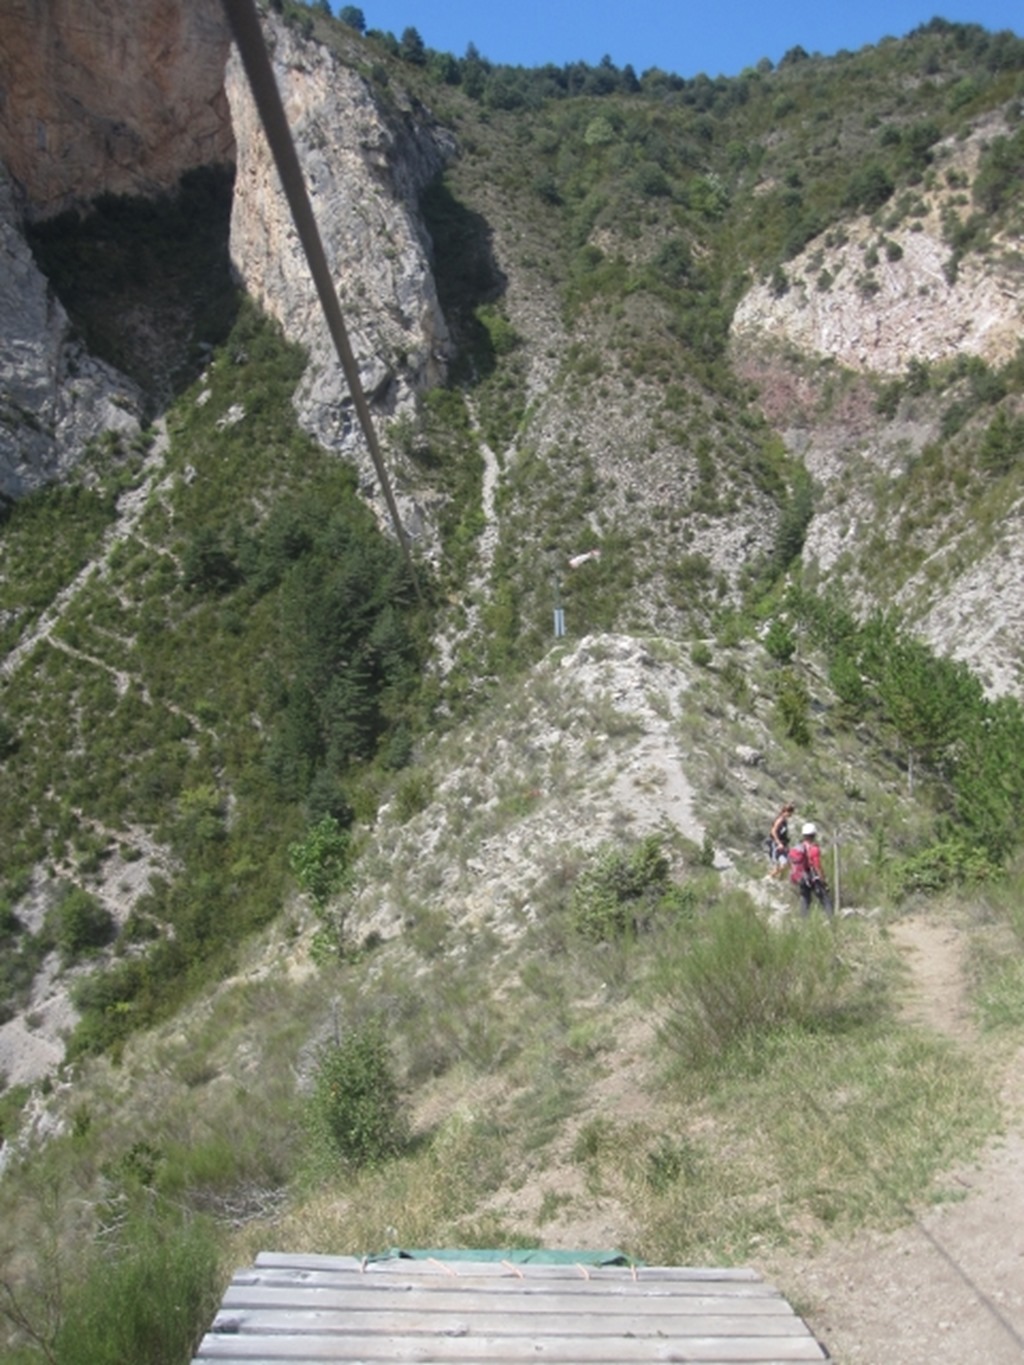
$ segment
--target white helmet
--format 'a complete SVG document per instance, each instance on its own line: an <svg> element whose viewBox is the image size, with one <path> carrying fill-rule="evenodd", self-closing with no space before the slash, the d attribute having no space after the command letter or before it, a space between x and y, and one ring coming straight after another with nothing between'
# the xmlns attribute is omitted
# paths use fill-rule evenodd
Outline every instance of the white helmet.
<svg viewBox="0 0 1024 1365"><path fill-rule="evenodd" d="M805 823L802 828L801 833L801 838L815 837L817 833L815 825L812 823Z"/></svg>

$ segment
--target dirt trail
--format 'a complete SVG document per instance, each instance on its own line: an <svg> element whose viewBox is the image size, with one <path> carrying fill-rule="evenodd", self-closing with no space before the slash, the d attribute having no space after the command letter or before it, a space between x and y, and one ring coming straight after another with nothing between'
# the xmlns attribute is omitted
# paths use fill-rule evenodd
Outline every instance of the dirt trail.
<svg viewBox="0 0 1024 1365"><path fill-rule="evenodd" d="M892 939L905 957L910 975L910 985L904 1009L905 1016L910 1020L960 1042L972 1042L978 1033L969 1005L963 961L965 946L963 936L955 925L935 923L926 918L914 917L896 923L891 930Z"/></svg>
<svg viewBox="0 0 1024 1365"><path fill-rule="evenodd" d="M0 660L0 678L12 676L42 640L51 640L54 630L79 594L96 576L106 577L112 552L135 532L146 508L148 499L163 470L163 463L169 442L164 419L159 419L154 425L154 440L142 464L142 477L136 487L123 493L118 499L116 520L106 533L98 559L89 562L59 594L6 657ZM106 668L118 678L119 693L127 688L129 678L97 660L87 659L89 663Z"/></svg>
<svg viewBox="0 0 1024 1365"><path fill-rule="evenodd" d="M763 1270L797 1307L839 1365L1019 1365L1024 1359L1024 1132L1020 1100L1024 1050L1009 1065L1002 1087L1008 1122L1004 1136L989 1143L976 1163L948 1173L947 1185L964 1190L963 1201L930 1207L912 1224L891 1234L865 1233L810 1256L777 1258ZM911 979L906 1009L909 1018L958 1042L968 1042L974 1035L963 969L964 938L955 927L915 917L893 927L893 939L906 956Z"/></svg>

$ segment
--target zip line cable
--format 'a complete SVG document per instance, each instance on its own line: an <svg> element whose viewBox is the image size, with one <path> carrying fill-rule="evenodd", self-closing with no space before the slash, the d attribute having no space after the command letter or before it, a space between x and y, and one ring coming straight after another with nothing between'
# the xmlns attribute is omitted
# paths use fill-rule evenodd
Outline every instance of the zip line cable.
<svg viewBox="0 0 1024 1365"><path fill-rule="evenodd" d="M253 0L222 0L258 112L339 359L346 378L388 510L421 604L424 597L379 445L322 242Z"/></svg>

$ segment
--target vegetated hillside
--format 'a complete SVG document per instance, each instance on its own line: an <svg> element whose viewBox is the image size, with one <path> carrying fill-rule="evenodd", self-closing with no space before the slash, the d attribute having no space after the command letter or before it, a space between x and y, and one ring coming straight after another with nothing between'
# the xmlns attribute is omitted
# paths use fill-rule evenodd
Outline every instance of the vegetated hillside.
<svg viewBox="0 0 1024 1365"><path fill-rule="evenodd" d="M600 72L514 72L348 31L382 100L406 84L454 133L460 153L421 204L439 299L457 348L446 383L382 425L402 491L437 521L440 558L420 563L421 593L361 499L357 475L298 429L291 399L305 358L247 303L216 295L217 329L234 328L150 432L99 441L66 484L14 505L2 526L3 1041L33 1052L3 1108L5 1137L28 1115L25 1169L9 1160L6 1279L14 1334L50 1343L74 1334L74 1299L46 1287L97 1227L124 1270L137 1240L144 1268L199 1228L257 1219L252 1236L372 1249L395 1241L477 1243L548 1237L564 1191L538 1179L552 1153L577 1171L576 1213L621 1175L627 1189L601 1232L649 1258L744 1258L756 1239L896 1215L862 1187L823 1195L831 1179L753 1146L813 1076L842 1074L854 1120L869 1125L897 1082L912 1099L891 1116L893 1148L907 1152L901 1198L923 1197L932 1174L997 1121L964 1097L982 1085L962 1060L892 1027L896 997L874 916L906 900L989 883L1013 859L1024 769L1024 721L1012 696L989 697L966 665L935 657L880 611L898 602L1002 695L1014 690L996 620L971 577L1011 562L1020 473L1020 356L999 346L968 351L942 328L980 262L1019 317L1021 42L939 22L902 41L826 61L800 53L730 81ZM770 935L789 898L760 890L760 836L784 795L842 839L844 903L862 910L836 955L817 931ZM884 335L893 274L922 234L949 248L919 321L905 325L906 366L870 362L826 347L804 324L821 298L842 299L844 337L861 325ZM601 1113L620 1038L650 1061L677 1058L671 1104L638 1132L632 1104ZM995 892L980 967L991 1019L1019 1018L1019 985L1005 962L1021 928ZM332 1110L333 1070L354 1066L368 1092L368 1146L336 1149L352 1116ZM47 1212L33 1199L35 1171L56 1172L89 1194ZM30 1095L29 1082L58 1063L67 1027L68 1089ZM760 1006L742 991L779 946L778 978ZM331 21L286 5L285 22L330 43ZM161 1249L142 1237L135 1215L156 1190ZM747 1090L766 1107L726 1131L724 1112ZM741 1149L742 1194L713 1153ZM564 606L569 639L552 650L552 607ZM34 1260L33 1232L49 1219L54 1247ZM969 601L977 634L941 621ZM408 1143L395 1086L413 1109Z"/></svg>
<svg viewBox="0 0 1024 1365"><path fill-rule="evenodd" d="M425 741L368 828L358 827L354 863L305 858L307 893L258 940L239 947L235 972L154 1029L133 1031L115 1053L85 1059L29 1107L27 1132L0 1182L8 1328L24 1348L29 1330L69 1359L71 1325L94 1350L103 1337L136 1347L145 1325L128 1309L147 1275L146 1322L170 1335L187 1294L194 1326L207 1325L224 1274L262 1248L373 1252L392 1246L616 1246L651 1263L765 1263L783 1247L808 1255L821 1238L898 1224L907 1208L940 1196L948 1164L975 1154L1002 1114L997 1099L1007 1025L1020 1016L1019 937L995 886L973 917L986 1033L974 1049L959 1049L901 1017L901 977L878 910L930 817L920 796L911 796L878 716L864 720L854 741L837 723L842 707L812 667L813 753L782 731L774 681L785 668L758 645L718 646L714 658L695 664L674 642L596 635L561 648L498 692L475 720ZM759 832L782 791L831 833L843 825L839 886L847 913L833 925L790 917L790 888L763 883Z"/></svg>
<svg viewBox="0 0 1024 1365"><path fill-rule="evenodd" d="M964 540L981 524L998 544L1016 545L1016 463L990 453L1020 446L1020 197L1010 167L1019 168L1019 45L997 42L978 63L980 34L936 24L906 40L827 61L795 53L775 71L749 71L733 82L641 83L644 93L549 101L541 110L490 108L485 126L474 125L445 181L487 223L507 285L500 302L522 344L521 424L495 438L511 502L497 564L541 622L554 564L571 551L603 547L602 619L701 631L721 606L762 587L800 555L810 571L842 583L860 609L901 596L917 620L955 601L959 568L977 557ZM1002 619L1017 614L1012 590L989 613L971 598L986 624L972 634L975 665L990 664L1004 683L1012 673L1012 628L994 650ZM968 650L961 632L944 633L935 620L929 633L940 649ZM816 307L824 319L813 336L798 325ZM490 617L493 638L501 639L502 617ZM977 328L985 297L989 328Z"/></svg>

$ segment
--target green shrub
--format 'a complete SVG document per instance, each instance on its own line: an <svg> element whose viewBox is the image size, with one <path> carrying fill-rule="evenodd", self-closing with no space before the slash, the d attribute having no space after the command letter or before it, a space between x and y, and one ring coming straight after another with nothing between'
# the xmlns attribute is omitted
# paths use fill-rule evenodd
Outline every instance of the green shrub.
<svg viewBox="0 0 1024 1365"><path fill-rule="evenodd" d="M348 881L351 853L349 832L341 826L333 815L323 815L316 824L309 827L304 838L290 845L288 851L290 867L301 889L309 896L321 924L314 937L311 950L314 961L320 965L337 960L344 951L345 908L336 898Z"/></svg>
<svg viewBox="0 0 1024 1365"><path fill-rule="evenodd" d="M338 891L344 883L350 856L350 836L334 816L326 815L308 830L303 839L290 845L288 850L290 866L300 887L310 898L318 910L322 910L330 897Z"/></svg>
<svg viewBox="0 0 1024 1365"><path fill-rule="evenodd" d="M434 796L434 778L423 769L414 769L405 775L395 792L394 803L396 818L403 824L428 807Z"/></svg>
<svg viewBox="0 0 1024 1365"><path fill-rule="evenodd" d="M781 508L781 514L776 528L771 558L772 565L776 572L782 573L801 555L814 509L814 502L812 482L806 470L798 467L794 471Z"/></svg>
<svg viewBox="0 0 1024 1365"><path fill-rule="evenodd" d="M148 1215L129 1220L114 1251L95 1250L80 1285L69 1295L52 1358L62 1365L124 1365L128 1362L144 1362L148 1365L178 1365L189 1357L216 1310L219 1294L218 1248L212 1226L199 1218L168 1223Z"/></svg>
<svg viewBox="0 0 1024 1365"><path fill-rule="evenodd" d="M891 196L894 190L894 185L891 177L883 166L878 163L871 163L854 172L848 183L844 199L844 206L851 209L859 209L867 213L872 213L883 205Z"/></svg>
<svg viewBox="0 0 1024 1365"><path fill-rule="evenodd" d="M72 988L72 1000L82 1015L66 1045L66 1058L69 1062L79 1056L100 1052L125 1038L139 1020L139 998L144 990L151 967L136 957L118 962L108 969L94 972L75 981Z"/></svg>
<svg viewBox="0 0 1024 1365"><path fill-rule="evenodd" d="M358 1168L375 1165L396 1155L405 1144L406 1128L391 1052L380 1025L371 1022L352 1029L342 1040L325 1046L320 1051L312 1093L307 1102L305 1117L313 1167L330 1170L340 1165Z"/></svg>
<svg viewBox="0 0 1024 1365"><path fill-rule="evenodd" d="M476 311L476 316L488 334L494 354L500 356L509 354L521 344L521 339L507 319L491 304L483 304Z"/></svg>
<svg viewBox="0 0 1024 1365"><path fill-rule="evenodd" d="M841 703L856 715L865 704L866 690L856 659L847 651L841 648L836 650L830 661L828 676L829 684Z"/></svg>
<svg viewBox="0 0 1024 1365"><path fill-rule="evenodd" d="M984 848L979 848L960 840L952 840L934 845L897 863L892 870L893 893L898 897L914 892L934 892L952 885L989 880L996 874L997 866Z"/></svg>
<svg viewBox="0 0 1024 1365"><path fill-rule="evenodd" d="M788 664L792 659L796 649L796 641L789 627L782 620L774 619L764 638L765 649L773 660L783 664Z"/></svg>
<svg viewBox="0 0 1024 1365"><path fill-rule="evenodd" d="M202 526L194 530L182 556L182 578L187 587L199 593L218 594L227 592L240 581L240 572L229 551L222 542L221 536L214 528Z"/></svg>
<svg viewBox="0 0 1024 1365"><path fill-rule="evenodd" d="M211 783L183 790L177 801L176 819L172 836L176 850L183 856L201 853L206 846L223 840L226 834L224 799Z"/></svg>
<svg viewBox="0 0 1024 1365"><path fill-rule="evenodd" d="M28 1085L23 1084L8 1088L5 1088L0 1096L0 1141L5 1142L12 1141L18 1131L23 1110L32 1092Z"/></svg>
<svg viewBox="0 0 1024 1365"><path fill-rule="evenodd" d="M741 662L733 656L726 659L719 669L719 676L725 693L732 705L742 710L748 709L752 703L752 696L749 679Z"/></svg>
<svg viewBox="0 0 1024 1365"><path fill-rule="evenodd" d="M713 569L708 557L700 553L686 553L667 566L667 577L673 600L682 608L706 604L713 590Z"/></svg>
<svg viewBox="0 0 1024 1365"><path fill-rule="evenodd" d="M18 745L18 737L16 729L0 714L0 761L14 752Z"/></svg>
<svg viewBox="0 0 1024 1365"><path fill-rule="evenodd" d="M785 668L778 681L776 691L776 711L779 724L785 735L799 745L806 748L810 743L809 706L810 698L804 681L793 669Z"/></svg>
<svg viewBox="0 0 1024 1365"><path fill-rule="evenodd" d="M842 1016L842 981L844 973L836 953L833 930L825 921L815 918L773 929L748 903L720 904L704 923L703 932L676 961L665 982L674 1002L664 1029L669 1046L693 1065L709 1064L741 1042L760 1044L773 1033L794 1027L813 1031L836 1023Z"/></svg>
<svg viewBox="0 0 1024 1365"><path fill-rule="evenodd" d="M1017 462L1024 451L1024 418L1013 419L1005 409L999 408L984 433L979 454L979 466L989 474L1000 476L1010 471Z"/></svg>
<svg viewBox="0 0 1024 1365"><path fill-rule="evenodd" d="M648 926L655 915L675 903L671 895L673 888L669 878L669 863L657 836L649 836L629 852L610 846L600 852L596 862L581 874L574 888L571 911L574 926L583 937L595 942L605 942L632 937Z"/></svg>
<svg viewBox="0 0 1024 1365"><path fill-rule="evenodd" d="M116 926L108 910L92 895L83 889L75 887L68 890L58 903L53 912L54 933L64 964L69 965L84 956L109 944L115 936Z"/></svg>
<svg viewBox="0 0 1024 1365"><path fill-rule="evenodd" d="M996 137L986 149L980 160L972 191L974 201L988 214L997 213L1011 201L1018 189L1024 168L1024 129L1018 129L1012 138Z"/></svg>

